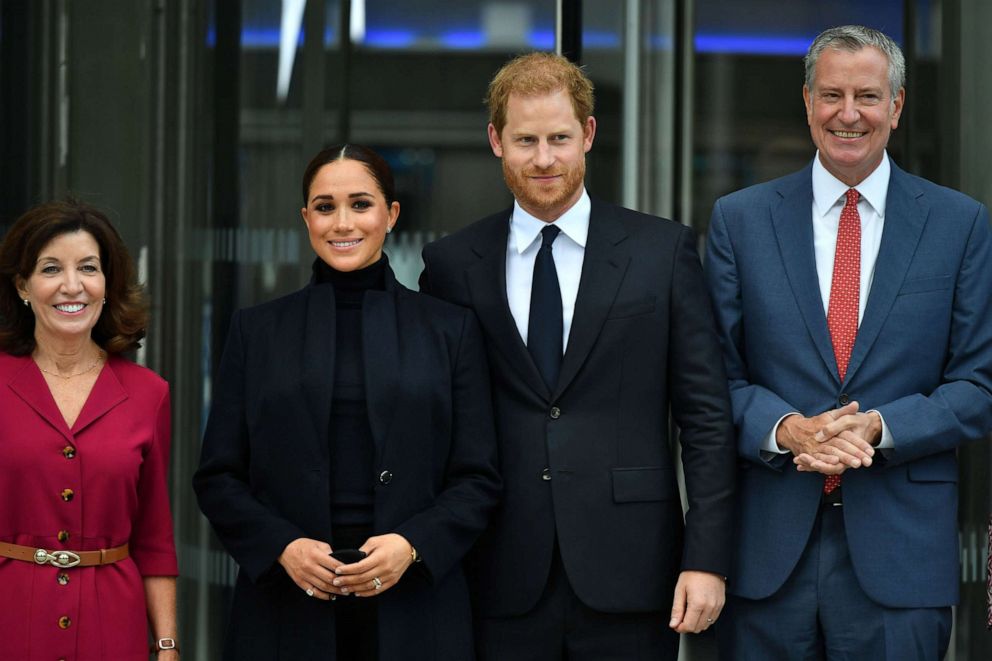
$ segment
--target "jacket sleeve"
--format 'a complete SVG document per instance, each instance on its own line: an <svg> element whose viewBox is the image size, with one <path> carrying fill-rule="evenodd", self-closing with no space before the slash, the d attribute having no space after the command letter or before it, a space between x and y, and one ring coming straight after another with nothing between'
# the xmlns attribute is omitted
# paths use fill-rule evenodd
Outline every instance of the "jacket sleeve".
<svg viewBox="0 0 992 661"><path fill-rule="evenodd" d="M452 440L446 466L444 486L431 507L415 515L396 528L396 532L404 537L417 549L430 576L435 579L444 575L460 562L486 526L499 497L501 483L497 468L497 454L487 361L481 331L472 313L466 310L463 315L461 335L455 350L452 379Z"/></svg>
<svg viewBox="0 0 992 661"><path fill-rule="evenodd" d="M257 498L250 483L251 457L245 408L245 391L250 387L245 372L245 346L243 334L243 315L239 312L234 315L213 390L213 400L204 436L200 465L192 480L201 509L210 521L222 543L238 564L254 582L260 581L273 566L286 546L295 539L308 535Z"/></svg>
<svg viewBox="0 0 992 661"><path fill-rule="evenodd" d="M673 415L679 427L688 506L682 569L707 571L727 576L730 572L736 486L736 456L725 372L719 358L719 347L705 282L691 231L686 228L680 231L674 263L670 317L669 380Z"/></svg>
<svg viewBox="0 0 992 661"><path fill-rule="evenodd" d="M932 454L953 449L966 441L978 439L992 431L992 232L987 208L979 204L955 284L946 364L940 385L930 393L917 393L874 407L882 415L892 434L895 445L894 449L886 452L886 465L895 465Z"/></svg>
<svg viewBox="0 0 992 661"><path fill-rule="evenodd" d="M799 410L773 391L751 382L745 351L744 324L740 280L731 237L724 217L723 200L718 200L712 213L706 254L705 269L728 379L734 423L738 434L737 451L740 456L764 467L779 470L791 465L787 458L792 455L781 455L770 461L763 459L761 451L762 443L779 419L785 415Z"/></svg>

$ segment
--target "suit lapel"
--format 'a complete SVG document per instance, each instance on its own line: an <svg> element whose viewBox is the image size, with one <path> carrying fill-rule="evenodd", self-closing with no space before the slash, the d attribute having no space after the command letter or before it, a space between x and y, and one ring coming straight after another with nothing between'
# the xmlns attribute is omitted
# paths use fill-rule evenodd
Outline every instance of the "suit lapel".
<svg viewBox="0 0 992 661"><path fill-rule="evenodd" d="M554 394L556 398L565 390L575 377L591 351L606 319L630 260L629 253L620 245L628 235L616 215L615 208L593 199L591 208L589 229L573 318L558 384Z"/></svg>
<svg viewBox="0 0 992 661"><path fill-rule="evenodd" d="M835 382L839 383L836 361L824 311L816 268L812 221L812 182L811 165L797 174L783 181L778 191L783 199L771 209L772 222L789 283L808 331L821 358Z"/></svg>
<svg viewBox="0 0 992 661"><path fill-rule="evenodd" d="M399 380L403 373L400 355L400 337L397 318L399 287L391 271L386 270L386 291L366 291L362 309L362 348L365 371L368 418L376 449L376 455L381 457L385 442L388 437L395 411Z"/></svg>
<svg viewBox="0 0 992 661"><path fill-rule="evenodd" d="M912 186L912 180L890 160L892 170L887 194L884 227L870 291L863 319L857 333L847 373L847 382L851 379L864 360L878 336L904 280L911 261L916 252L929 212L923 193Z"/></svg>
<svg viewBox="0 0 992 661"><path fill-rule="evenodd" d="M490 218L485 232L472 249L480 259L477 263L468 269L466 274L473 307L489 339L517 371L519 375L532 390L547 399L551 394L535 365L521 337L510 311L506 293L506 250L511 209Z"/></svg>
<svg viewBox="0 0 992 661"><path fill-rule="evenodd" d="M336 332L335 303L333 286L329 284L309 286L306 301L304 336L300 348L298 368L301 374L304 396L314 426L315 438L325 439L329 429L334 380ZM327 463L329 459L327 443L318 441L317 454Z"/></svg>

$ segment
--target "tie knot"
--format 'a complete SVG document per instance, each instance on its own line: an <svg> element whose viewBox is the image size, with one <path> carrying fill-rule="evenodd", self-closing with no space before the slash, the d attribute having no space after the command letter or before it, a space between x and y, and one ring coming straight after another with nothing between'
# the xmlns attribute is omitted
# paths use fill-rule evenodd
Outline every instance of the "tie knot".
<svg viewBox="0 0 992 661"><path fill-rule="evenodd" d="M549 224L544 227L541 231L542 237L542 247L551 247L561 230L558 226Z"/></svg>
<svg viewBox="0 0 992 661"><path fill-rule="evenodd" d="M857 205L860 199L860 193L856 189L852 188L846 192L846 205Z"/></svg>

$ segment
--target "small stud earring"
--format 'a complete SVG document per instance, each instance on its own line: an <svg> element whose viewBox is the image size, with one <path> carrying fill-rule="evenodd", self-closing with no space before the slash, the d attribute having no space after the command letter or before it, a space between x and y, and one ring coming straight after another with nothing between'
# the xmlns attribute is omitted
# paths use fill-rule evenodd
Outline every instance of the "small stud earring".
<svg viewBox="0 0 992 661"><path fill-rule="evenodd" d="M23 299L23 302L26 307L30 307L30 304L28 299Z"/></svg>
<svg viewBox="0 0 992 661"><path fill-rule="evenodd" d="M105 296L102 300L102 304L105 305L106 305L107 301L106 297Z"/></svg>
<svg viewBox="0 0 992 661"><path fill-rule="evenodd" d="M391 233L392 229L392 227L388 227L388 225L386 231L387 234Z"/></svg>

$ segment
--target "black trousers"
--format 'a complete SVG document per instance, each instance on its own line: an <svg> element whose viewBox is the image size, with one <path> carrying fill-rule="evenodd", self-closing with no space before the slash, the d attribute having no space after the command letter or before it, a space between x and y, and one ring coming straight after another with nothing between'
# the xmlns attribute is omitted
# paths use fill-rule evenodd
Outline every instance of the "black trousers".
<svg viewBox="0 0 992 661"><path fill-rule="evenodd" d="M348 596L338 596L333 603L335 614L337 661L378 661L378 640L377 599ZM336 526L334 530L334 549L359 548L372 533L370 526Z"/></svg>
<svg viewBox="0 0 992 661"><path fill-rule="evenodd" d="M534 609L524 615L505 618L476 618L476 644L479 661L676 661L678 655L679 635L668 627L670 612L628 613L602 613L587 607L574 592L566 574L556 545L548 582L542 595Z"/></svg>

